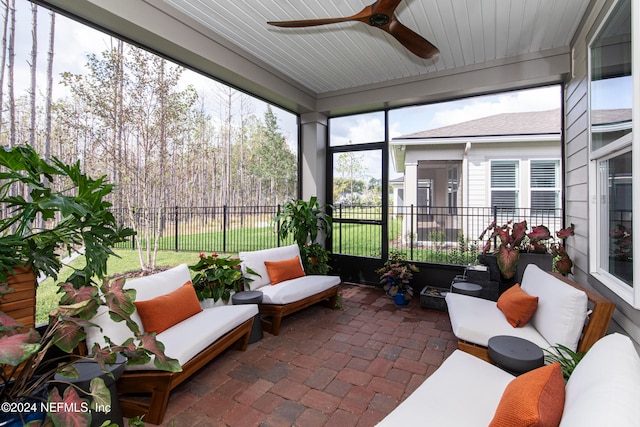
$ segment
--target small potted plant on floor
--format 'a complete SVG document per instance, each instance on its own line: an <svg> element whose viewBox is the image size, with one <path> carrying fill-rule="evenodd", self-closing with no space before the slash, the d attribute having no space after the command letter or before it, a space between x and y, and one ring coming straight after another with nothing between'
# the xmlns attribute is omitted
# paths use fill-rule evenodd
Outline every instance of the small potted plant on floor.
<svg viewBox="0 0 640 427"><path fill-rule="evenodd" d="M193 282L196 293L204 308L211 307L217 305L227 304L234 293L249 289L249 284L253 279L243 275L240 266L242 261L238 258L234 258L227 256L220 256L215 253L208 256L202 253L197 263L188 267L197 274L193 277ZM261 276L250 268L247 268L247 273Z"/></svg>
<svg viewBox="0 0 640 427"><path fill-rule="evenodd" d="M418 267L407 260L406 254L397 251L391 252L389 258L380 269L375 272L380 275L380 283L383 284L383 288L389 296L393 298L396 305L402 306L406 306L412 298L414 292L411 283L413 278L413 274L419 271Z"/></svg>

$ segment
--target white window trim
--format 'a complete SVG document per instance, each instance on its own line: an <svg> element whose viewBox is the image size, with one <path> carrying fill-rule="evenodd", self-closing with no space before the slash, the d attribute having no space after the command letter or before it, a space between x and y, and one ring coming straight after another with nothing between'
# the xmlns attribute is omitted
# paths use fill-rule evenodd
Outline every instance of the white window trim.
<svg viewBox="0 0 640 427"><path fill-rule="evenodd" d="M608 160L630 151L632 148L628 143L631 139L631 133L620 139L627 140L627 144L625 149L616 148L612 150L607 150L606 156L601 149L597 151L603 155L598 157L592 156L590 164L590 178L592 195L590 206L590 216L596 220L590 222L590 257L590 274L596 278L627 302L635 307L640 303L638 287L631 287L623 281L606 271L600 269L600 264L603 256L601 242L608 241L609 236L603 236L601 213L600 204L600 199L605 196L600 192L599 168L597 163ZM634 242L634 255L636 248L636 242ZM634 182L634 193L637 192ZM633 217L634 223L637 218ZM634 260L634 264L638 261Z"/></svg>
<svg viewBox="0 0 640 427"><path fill-rule="evenodd" d="M491 184L491 178L493 163L496 162L512 162L516 163L515 184L514 190L516 194L516 204L515 208L518 209L522 206L522 199L521 201L522 193L522 188L521 176L523 172L522 167L522 163L520 159L499 159L491 159L489 162L488 178L489 186L489 192L488 196L491 207L493 208L493 202L492 204L493 195L493 191L500 191L509 190L509 188L503 187L493 187Z"/></svg>
<svg viewBox="0 0 640 427"><path fill-rule="evenodd" d="M635 308L640 308L640 285L631 287L613 275L599 268L600 262L602 239L599 220L600 214L598 198L600 194L598 176L598 162L622 154L630 149L632 150L632 175L633 196L636 200L640 199L640 132L633 132L634 128L640 124L640 96L633 96L632 113L632 132L612 143L593 151L591 149L591 84L591 46L617 4L617 1L612 6L589 42L587 48L587 85L588 107L587 114L589 139L588 143L589 155L589 233L589 274L606 286L626 302ZM634 94L640 93L640 13L636 12L637 1L631 1L632 29L632 81ZM640 251L640 239L635 238L633 242L634 261L633 266L633 277L637 277L640 272L640 263L638 255ZM640 223L640 209L634 209L632 219L636 229Z"/></svg>
<svg viewBox="0 0 640 427"><path fill-rule="evenodd" d="M560 159L556 158L535 158L529 160L528 182L528 186L529 208L534 209L532 205L532 193L535 191L541 191L551 192L555 193L556 197L556 204L562 199L562 190L560 186L561 182L560 171ZM556 162L555 175L555 187L533 187L531 177L532 164L536 162ZM560 207L556 205L555 209L558 210Z"/></svg>

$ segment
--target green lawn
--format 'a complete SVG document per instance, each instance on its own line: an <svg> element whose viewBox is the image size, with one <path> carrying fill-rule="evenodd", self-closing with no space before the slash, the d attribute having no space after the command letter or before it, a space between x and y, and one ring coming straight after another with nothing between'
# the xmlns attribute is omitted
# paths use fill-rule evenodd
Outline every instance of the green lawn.
<svg viewBox="0 0 640 427"><path fill-rule="evenodd" d="M230 229L225 232L221 231L216 231L186 234L186 232L178 236L177 241L174 235L161 237L158 242L158 247L162 250L175 250L177 244L178 251L202 251L209 252L226 247L230 252L251 251L263 249L269 247L274 247L278 245L278 238L273 227L256 227L254 228L248 228ZM126 243L118 246L130 248L132 243ZM294 242L292 240L285 242L281 242L280 246Z"/></svg>
<svg viewBox="0 0 640 427"><path fill-rule="evenodd" d="M72 271L71 267L65 267L60 271L59 280L55 282L50 278L40 283L37 290L36 319L36 324L46 323L48 320L48 313L57 306L59 297L57 294L57 288L56 284L70 275ZM123 249L119 249L114 251L121 258L115 257L110 257L108 264L108 273L110 276L132 271L140 270L137 251ZM182 263L191 264L195 264L198 258L199 252L184 252L160 251L157 255L157 266L174 266ZM81 257L71 262L70 265L76 268L82 268L83 258Z"/></svg>

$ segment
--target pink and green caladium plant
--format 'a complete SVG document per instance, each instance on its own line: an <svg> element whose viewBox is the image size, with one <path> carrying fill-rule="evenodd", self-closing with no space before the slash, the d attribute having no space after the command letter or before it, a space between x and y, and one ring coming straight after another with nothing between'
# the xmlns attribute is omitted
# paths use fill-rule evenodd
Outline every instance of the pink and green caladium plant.
<svg viewBox="0 0 640 427"><path fill-rule="evenodd" d="M554 239L547 226L542 225L534 226L527 234L527 221L516 222L510 221L499 227L494 221L486 228L480 236L481 241L490 231L488 239L483 248L483 254L490 252L495 238L497 246L494 251L502 276L507 279L512 278L515 274L517 265L520 259L520 253L524 252L545 253L551 254L554 258L554 269L564 275L570 274L573 264L561 241L575 234L573 224L566 228L559 230L556 234L558 240Z"/></svg>
<svg viewBox="0 0 640 427"><path fill-rule="evenodd" d="M78 373L73 364L81 360L96 362L107 374L106 365L114 364L118 353L125 356L129 365L148 363L153 355L155 365L158 369L173 372L181 371L181 367L177 360L167 357L164 353L164 345L156 339L155 333L143 333L131 317L135 309L135 290L124 289L125 278L112 281L105 281L99 290L97 285L87 285L77 288L68 282L59 285L62 295L59 306L50 312L50 323L42 334L33 329L26 329L7 314L0 311L0 373L3 381L0 385L0 402L14 402L30 397L43 388L48 390L48 405L57 408L80 408L83 404L98 407L110 406L110 393L102 378L95 378L91 381L89 393L80 391L60 380L54 379L57 373L69 378L78 378ZM108 339L105 346L95 345L86 356L80 356L76 350L87 335L85 329L98 326L90 322L101 306L106 307L113 321L126 323L135 336L122 343L115 343ZM91 412L57 410L48 414L54 426L81 425L90 425ZM54 347L59 349L67 355L61 359L47 360L47 352ZM6 286L0 288L0 297L11 290ZM63 385L61 392L54 384Z"/></svg>

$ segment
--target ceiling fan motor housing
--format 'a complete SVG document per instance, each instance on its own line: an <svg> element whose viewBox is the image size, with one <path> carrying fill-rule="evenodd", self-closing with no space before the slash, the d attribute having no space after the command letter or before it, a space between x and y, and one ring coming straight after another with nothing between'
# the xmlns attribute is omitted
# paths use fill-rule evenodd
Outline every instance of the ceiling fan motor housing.
<svg viewBox="0 0 640 427"><path fill-rule="evenodd" d="M369 21L371 25L377 27L381 27L386 25L390 22L390 18L388 15L384 14L374 14L370 17Z"/></svg>

